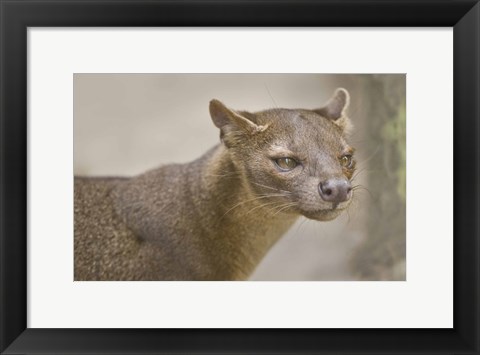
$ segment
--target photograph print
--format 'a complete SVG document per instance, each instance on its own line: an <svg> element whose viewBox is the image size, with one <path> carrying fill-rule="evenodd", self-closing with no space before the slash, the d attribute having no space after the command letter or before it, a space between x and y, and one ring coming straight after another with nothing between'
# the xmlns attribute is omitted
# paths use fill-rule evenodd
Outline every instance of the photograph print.
<svg viewBox="0 0 480 355"><path fill-rule="evenodd" d="M74 281L406 281L406 74L98 74L78 73L73 76L74 95Z"/></svg>

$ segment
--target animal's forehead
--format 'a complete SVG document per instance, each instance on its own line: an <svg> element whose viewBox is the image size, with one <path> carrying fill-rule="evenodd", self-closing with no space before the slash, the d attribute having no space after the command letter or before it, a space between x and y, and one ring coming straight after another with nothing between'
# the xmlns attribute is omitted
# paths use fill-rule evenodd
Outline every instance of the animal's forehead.
<svg viewBox="0 0 480 355"><path fill-rule="evenodd" d="M335 127L335 125L327 119L312 111L301 109L274 109L265 111L258 115L259 120L261 124L272 123L278 126L285 127L289 127L290 129L303 130L315 130L330 129Z"/></svg>
<svg viewBox="0 0 480 355"><path fill-rule="evenodd" d="M272 134L276 139L272 142L274 146L282 146L289 149L303 150L308 143L308 148L315 148L324 149L326 145L330 146L336 150L346 149L348 146L342 134L341 129L332 122L325 118L311 111L303 110L282 110L274 112L269 112Z"/></svg>

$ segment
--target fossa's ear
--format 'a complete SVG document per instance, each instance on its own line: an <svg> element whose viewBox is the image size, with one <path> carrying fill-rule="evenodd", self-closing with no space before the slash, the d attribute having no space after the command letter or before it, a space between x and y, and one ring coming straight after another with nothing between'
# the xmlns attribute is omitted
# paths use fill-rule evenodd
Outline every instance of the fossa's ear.
<svg viewBox="0 0 480 355"><path fill-rule="evenodd" d="M209 109L212 120L216 127L218 127L224 134L229 130L236 130L240 129L246 133L253 134L264 131L267 127L266 126L258 125L253 122L249 119L240 113L227 108L221 101L214 99L210 101Z"/></svg>
<svg viewBox="0 0 480 355"><path fill-rule="evenodd" d="M347 117L346 112L350 102L350 96L347 90L343 88L337 88L332 96L322 108L317 109L313 110L313 111L322 116L333 121L337 125L343 130L347 132L351 130L352 126L349 118Z"/></svg>

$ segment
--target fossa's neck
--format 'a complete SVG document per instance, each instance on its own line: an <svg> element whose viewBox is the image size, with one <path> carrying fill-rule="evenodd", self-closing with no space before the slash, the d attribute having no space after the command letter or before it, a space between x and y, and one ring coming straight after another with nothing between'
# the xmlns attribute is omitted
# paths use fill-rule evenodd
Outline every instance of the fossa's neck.
<svg viewBox="0 0 480 355"><path fill-rule="evenodd" d="M248 181L248 177L236 167L229 152L223 146L219 146L207 154L207 158L201 171L201 175L199 192L201 196L208 196L206 205L199 204L199 217L209 213L216 215L214 219L205 218L212 222L207 228L215 228L213 246L217 251L218 255L225 255L224 260L239 278L247 277L254 269L272 246L292 225L298 217L297 215L283 213L287 203L271 200L272 196L278 196L282 194L273 188L270 193L259 195L254 193L251 188L255 181Z"/></svg>

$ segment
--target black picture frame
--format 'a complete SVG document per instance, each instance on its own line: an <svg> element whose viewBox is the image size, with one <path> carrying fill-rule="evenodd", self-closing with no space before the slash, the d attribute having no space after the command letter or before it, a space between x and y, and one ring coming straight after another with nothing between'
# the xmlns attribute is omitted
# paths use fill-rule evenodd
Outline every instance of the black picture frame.
<svg viewBox="0 0 480 355"><path fill-rule="evenodd" d="M320 354L341 353L392 354L480 354L479 259L479 134L479 68L480 64L479 45L480 5L472 0L391 1L365 0L330 1L294 0L227 1L201 0L194 1L116 0L91 1L77 0L0 0L1 44L0 188L0 254L0 350L2 354L76 354L91 353L128 354L165 353ZM36 26L90 26L99 27L146 26L370 26L454 27L454 329L35 329L27 328L27 209L27 28Z"/></svg>

